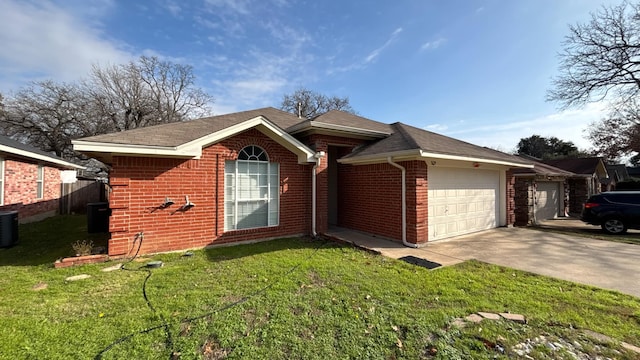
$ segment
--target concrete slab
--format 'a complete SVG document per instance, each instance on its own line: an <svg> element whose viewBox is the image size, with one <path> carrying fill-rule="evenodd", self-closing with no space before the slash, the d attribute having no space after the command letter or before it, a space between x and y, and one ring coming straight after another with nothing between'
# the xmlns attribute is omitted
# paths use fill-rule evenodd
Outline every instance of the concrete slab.
<svg viewBox="0 0 640 360"><path fill-rule="evenodd" d="M640 253L640 245L621 243L517 227L494 229L429 243L424 247L415 249L403 246L401 243L345 229L330 230L329 235L345 241L395 259L412 256L448 266L472 259L575 282L618 291L635 296L640 297Z"/></svg>

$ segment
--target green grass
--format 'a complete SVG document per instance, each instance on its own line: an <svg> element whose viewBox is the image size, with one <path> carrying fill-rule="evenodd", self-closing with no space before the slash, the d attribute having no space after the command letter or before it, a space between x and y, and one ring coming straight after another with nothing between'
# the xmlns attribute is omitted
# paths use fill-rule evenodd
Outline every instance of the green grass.
<svg viewBox="0 0 640 360"><path fill-rule="evenodd" d="M639 358L637 354L623 352L617 344L600 344L594 340L585 340L580 330L589 329L632 344L640 344L640 300L630 296L473 261L432 271L339 244L297 238L276 240L257 244L197 251L189 258L177 253L159 255L125 264L130 271L101 272L109 263L54 270L50 263L64 252L60 249L46 249L46 244L64 247L83 236L82 217L64 217L29 225L33 230L21 232L21 247L0 250L0 359L50 359L93 358L102 353L103 359L169 359L173 353L178 359L414 359L435 357L439 359L513 357L512 345L540 335L583 341L597 353L623 359ZM530 320L526 326L502 321L470 325L461 330L451 327L452 320L479 311L522 313ZM164 267L152 270L146 286L146 295L156 312L150 309L143 296L143 284L149 273L142 267L149 260L163 260ZM39 230L60 228L60 221L74 223L75 235ZM90 279L66 283L65 277L81 273L92 275ZM485 343L501 343L507 352L503 355L486 347ZM31 288L40 282L49 285L45 290L35 291ZM27 259L38 247L37 260ZM547 358L563 358L559 353Z"/></svg>

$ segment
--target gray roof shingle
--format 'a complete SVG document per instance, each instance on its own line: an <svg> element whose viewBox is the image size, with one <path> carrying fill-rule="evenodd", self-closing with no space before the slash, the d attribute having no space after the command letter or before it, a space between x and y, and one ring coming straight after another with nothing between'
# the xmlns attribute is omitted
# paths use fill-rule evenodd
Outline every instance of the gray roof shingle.
<svg viewBox="0 0 640 360"><path fill-rule="evenodd" d="M485 147L482 147L459 140L398 122L391 125L394 130L393 134L386 138L372 144L344 157L347 158L352 158L364 156L372 156L385 153L418 150L438 154L458 156L466 156L524 164L530 164L531 162L518 157Z"/></svg>
<svg viewBox="0 0 640 360"><path fill-rule="evenodd" d="M192 120L133 129L128 131L112 133L83 138L79 140L89 142L108 143L128 145L175 147L203 137L216 132L259 116L263 116L276 125L283 129L290 127L302 121L292 114L270 107L265 108Z"/></svg>
<svg viewBox="0 0 640 360"><path fill-rule="evenodd" d="M398 122L393 124L386 124L342 111L333 110L311 119L302 120L294 115L274 108L265 108L175 123L160 125L79 139L86 142L109 143L113 144L170 147L177 147L181 145L259 116L264 117L282 129L291 132L301 128L306 128L305 124L319 123L342 126L379 133L385 137L359 149L343 158L367 157L399 151L422 150L430 153L481 158L527 165L531 162L518 157L488 148L475 145Z"/></svg>
<svg viewBox="0 0 640 360"><path fill-rule="evenodd" d="M43 162L50 158L50 164L55 164L55 167L70 168L76 168L81 166L72 163L62 158L56 156L52 154L41 150L30 145L25 144L12 139L6 136L0 135L0 145L30 153L35 155L39 155Z"/></svg>

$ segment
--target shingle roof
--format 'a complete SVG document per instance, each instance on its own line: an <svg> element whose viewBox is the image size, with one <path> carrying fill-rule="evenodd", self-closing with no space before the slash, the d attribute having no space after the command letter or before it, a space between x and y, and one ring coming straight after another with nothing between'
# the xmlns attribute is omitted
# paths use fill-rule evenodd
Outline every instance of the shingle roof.
<svg viewBox="0 0 640 360"><path fill-rule="evenodd" d="M229 114L209 117L187 121L139 128L127 131L106 134L83 138L80 140L88 142L108 143L128 145L155 146L175 147L203 137L226 128L260 116L265 117L271 122L283 129L290 127L300 122L300 119L292 114L270 107Z"/></svg>
<svg viewBox="0 0 640 360"><path fill-rule="evenodd" d="M345 158L352 158L377 155L380 154L413 150L422 150L426 152L446 155L474 157L502 161L524 164L530 164L530 161L492 149L475 145L459 140L405 124L398 122L391 125L394 132L388 137L374 143L344 157Z"/></svg>
<svg viewBox="0 0 640 360"><path fill-rule="evenodd" d="M360 116L345 112L336 110L332 110L328 112L315 117L311 121L335 125L340 125L352 127L366 130L389 133L393 131L391 125L384 123L368 119Z"/></svg>
<svg viewBox="0 0 640 360"><path fill-rule="evenodd" d="M312 130L322 124L332 126L339 130L340 127L348 127L355 131L374 132L379 139L343 158L356 158L362 156L371 156L382 155L392 152L415 150L417 154L420 150L430 153L492 160L516 164L531 165L530 161L491 149L482 147L401 123L387 124L372 120L356 115L336 110L327 112L312 119L302 120L292 114L271 107L175 123L160 125L79 139L85 143L92 143L123 145L134 145L154 147L176 147L204 137L230 127L260 116L264 117L272 123L290 133L295 133L303 129Z"/></svg>
<svg viewBox="0 0 640 360"><path fill-rule="evenodd" d="M524 158L531 162L535 166L532 168L518 168L512 169L513 174L532 175L555 176L564 176L569 177L575 174L573 173L553 166L537 161L531 160Z"/></svg>
<svg viewBox="0 0 640 360"><path fill-rule="evenodd" d="M591 175L595 173L597 169L598 165L602 160L597 157L593 157L589 158L570 158L560 159L544 160L543 163L578 174L585 175Z"/></svg>
<svg viewBox="0 0 640 360"><path fill-rule="evenodd" d="M0 135L0 145L11 149L6 149L8 153L28 158L53 164L57 167L70 169L83 167L75 164L74 164L52 154L46 152L34 147L17 141L5 136ZM12 148L20 151L18 152L11 151Z"/></svg>
<svg viewBox="0 0 640 360"><path fill-rule="evenodd" d="M613 180L618 182L627 180L631 177L630 176L625 165L623 164L612 164L608 165L605 165L608 173L609 175L612 179Z"/></svg>

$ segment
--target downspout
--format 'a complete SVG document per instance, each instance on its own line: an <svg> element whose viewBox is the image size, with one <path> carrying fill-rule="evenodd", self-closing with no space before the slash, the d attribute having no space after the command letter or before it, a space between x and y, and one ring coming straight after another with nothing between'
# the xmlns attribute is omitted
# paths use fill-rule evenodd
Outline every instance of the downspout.
<svg viewBox="0 0 640 360"><path fill-rule="evenodd" d="M316 227L316 219L317 211L316 207L317 179L316 181L317 173L317 169L321 162L321 158L325 156L325 151L321 151L313 155L316 160L316 162L312 170L312 226L311 233L314 238L317 236Z"/></svg>
<svg viewBox="0 0 640 360"><path fill-rule="evenodd" d="M391 165L401 170L402 191L401 192L402 200L401 198L402 214L402 241L403 245L413 248L417 248L419 245L408 242L406 238L407 231L406 210L406 169L402 166L394 162L391 157L387 157L387 162Z"/></svg>

